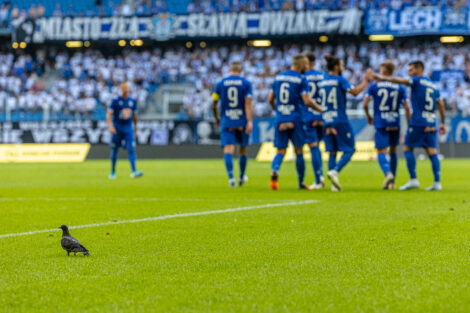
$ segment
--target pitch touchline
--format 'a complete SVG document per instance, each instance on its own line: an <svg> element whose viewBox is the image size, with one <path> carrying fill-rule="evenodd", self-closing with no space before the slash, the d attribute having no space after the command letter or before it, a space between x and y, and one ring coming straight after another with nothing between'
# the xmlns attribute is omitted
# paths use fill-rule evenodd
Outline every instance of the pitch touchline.
<svg viewBox="0 0 470 313"><path fill-rule="evenodd" d="M304 201L300 201L280 203L274 203L261 205L242 207L219 210L197 212L185 213L181 213L136 219L119 221L111 222L107 222L91 224L87 224L68 227L72 229L88 228L122 224L136 223L153 221L184 217L207 215L220 214L235 212L252 210L264 208L287 206L308 204L320 202L317 200L306 200ZM4 234L0 235L0 239L5 238L17 237L57 231L59 230L55 228L53 229L48 229L17 233Z"/></svg>
<svg viewBox="0 0 470 313"><path fill-rule="evenodd" d="M209 202L226 201L226 199L213 199L191 198L146 198L142 197L138 198L117 198L95 197L90 198L84 197L61 197L57 198L47 197L34 197L30 198L22 197L16 198L0 198L0 202L28 201L139 201L143 202L150 201L177 201L202 202ZM250 200L257 202L265 200Z"/></svg>

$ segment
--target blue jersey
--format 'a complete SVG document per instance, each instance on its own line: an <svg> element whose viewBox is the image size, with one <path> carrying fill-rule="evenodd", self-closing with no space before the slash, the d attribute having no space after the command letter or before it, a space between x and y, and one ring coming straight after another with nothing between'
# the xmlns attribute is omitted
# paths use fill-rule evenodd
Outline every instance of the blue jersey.
<svg viewBox="0 0 470 313"><path fill-rule="evenodd" d="M318 83L319 92L318 92L321 99L321 105L323 110L322 115L325 125L329 125L343 123L347 123L348 119L346 113L347 93L351 88L350 83L343 76L329 75L325 75L324 80Z"/></svg>
<svg viewBox="0 0 470 313"><path fill-rule="evenodd" d="M112 112L112 119L114 127L119 131L129 131L133 129L133 116L136 111L137 113L137 104L135 99L129 97L125 99L120 96L120 97L113 99L108 109L108 110Z"/></svg>
<svg viewBox="0 0 470 313"><path fill-rule="evenodd" d="M250 82L239 76L228 76L216 84L213 96L213 100L220 100L220 105L221 127L223 129L245 127L247 122L245 107L245 98L252 98L252 86Z"/></svg>
<svg viewBox="0 0 470 313"><path fill-rule="evenodd" d="M292 70L288 70L277 75L272 88L275 96L276 123L295 122L302 122L302 107L304 106L302 98L302 94L308 94L309 89L307 80L303 75L298 72Z"/></svg>
<svg viewBox="0 0 470 313"><path fill-rule="evenodd" d="M305 76L308 82L309 86L309 94L312 99L319 105L321 105L321 99L319 98L318 87L318 83L323 80L325 75L323 72L312 70L305 72ZM322 120L322 113L316 111L309 107L304 104L302 118L305 123L315 121Z"/></svg>
<svg viewBox="0 0 470 313"><path fill-rule="evenodd" d="M399 107L406 101L406 89L401 85L394 83L383 81L381 82L373 83L368 89L367 96L373 100L374 106L374 126L377 128L399 127L400 125Z"/></svg>
<svg viewBox="0 0 470 313"><path fill-rule="evenodd" d="M411 89L411 94L412 114L410 122L410 126L416 126L425 127L427 126L436 127L436 104L440 97L440 92L434 84L429 78L422 76L415 76L410 79Z"/></svg>

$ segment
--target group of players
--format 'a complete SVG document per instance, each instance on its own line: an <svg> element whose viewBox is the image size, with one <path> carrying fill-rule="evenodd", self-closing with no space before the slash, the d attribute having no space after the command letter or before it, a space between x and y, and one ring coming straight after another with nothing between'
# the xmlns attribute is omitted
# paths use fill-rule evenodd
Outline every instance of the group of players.
<svg viewBox="0 0 470 313"><path fill-rule="evenodd" d="M268 100L276 114L275 145L277 152L272 162L270 188L276 191L279 187L279 172L290 140L293 144L296 155L296 166L299 188L308 190L325 188L323 165L319 144L322 139L329 154L327 175L333 191L341 191L339 173L350 161L355 151L354 134L346 113L347 93L356 96L368 87L364 103L364 110L370 124L375 126L375 143L378 153L378 161L385 177L382 189L394 189L398 162L397 151L400 135L400 107L404 108L408 122L408 127L403 148L410 179L400 190L417 189L420 185L417 178L414 148L424 148L430 159L435 182L425 190L441 190L440 173L440 161L438 157L438 133L445 134L445 107L439 91L429 78L423 76L424 65L420 60L409 63L409 78L393 77L394 65L390 60L380 65L380 74L374 74L370 68L365 73L363 82L354 88L342 75L344 65L342 60L335 56L325 56L328 73L315 70L315 54L308 53L295 55L290 69L276 75ZM249 136L253 127L252 84L241 76L243 69L240 62L233 62L230 66L230 74L215 85L212 108L214 116L221 129L221 143L224 153L224 160L231 188L237 186L234 174L233 156L235 151L235 145L239 145L239 187L246 183L247 151ZM136 169L135 141L138 129L132 125L137 123L137 102L129 96L129 85L125 82L120 85L122 95L112 101L107 114L108 127L112 135L111 146L111 171L109 178L114 180L119 147L125 142L132 170L131 177L136 178L144 174ZM310 187L304 183L305 163L302 150L305 144L309 144L315 181ZM411 87L411 111L408 103L404 85ZM439 111L441 124L437 129L436 107ZM373 102L373 118L369 112L369 102ZM337 152L342 152L341 158L337 161Z"/></svg>
<svg viewBox="0 0 470 313"><path fill-rule="evenodd" d="M400 107L404 108L408 122L408 127L403 148L410 179L400 190L406 190L420 188L416 172L416 161L413 148L424 148L431 159L434 182L427 190L441 190L440 173L440 161L438 157L438 133L445 134L445 107L439 91L429 78L423 76L424 64L420 61L410 62L409 67L409 78L393 77L394 65L390 60L380 65L380 74L373 73L371 69L366 70L363 82L354 88L342 75L344 65L342 60L335 56L325 56L328 73L314 70L316 58L313 53L295 55L290 69L276 75L268 100L276 114L275 145L277 152L272 162L272 170L270 188L276 191L279 187L279 172L289 141L293 144L296 155L296 166L299 188L308 190L324 188L323 163L319 145L322 139L329 154L327 176L331 183L332 192L342 190L338 174L350 161L355 151L355 143L354 134L346 113L347 92L355 96L367 88L367 94L364 100L364 109L370 124L375 126L375 143L378 153L378 161L385 177L382 189L394 189L398 162L397 151L400 135ZM243 69L241 63L233 62L230 66L230 74L215 85L212 108L217 123L221 129L221 142L224 152L224 160L229 179L229 186L233 187L237 185L234 174L233 157L236 145L240 145L239 162L240 171L238 185L246 184L247 148L250 134L252 130L252 84L241 76ZM309 144L315 181L310 187L304 183L305 167L303 148L304 144ZM411 87L411 111L408 103L404 85ZM438 108L441 124L437 129L436 107ZM369 112L369 101L373 102L373 118ZM337 152L342 152L341 158L337 161Z"/></svg>

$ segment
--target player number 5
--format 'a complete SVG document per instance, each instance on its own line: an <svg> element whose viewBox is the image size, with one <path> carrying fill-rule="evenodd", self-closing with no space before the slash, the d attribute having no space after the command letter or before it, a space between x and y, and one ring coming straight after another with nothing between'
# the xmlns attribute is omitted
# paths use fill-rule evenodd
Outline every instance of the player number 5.
<svg viewBox="0 0 470 313"><path fill-rule="evenodd" d="M434 100L432 97L432 93L435 91L431 88L427 88L426 90L425 101L426 103L424 109L428 111L433 111L434 109Z"/></svg>

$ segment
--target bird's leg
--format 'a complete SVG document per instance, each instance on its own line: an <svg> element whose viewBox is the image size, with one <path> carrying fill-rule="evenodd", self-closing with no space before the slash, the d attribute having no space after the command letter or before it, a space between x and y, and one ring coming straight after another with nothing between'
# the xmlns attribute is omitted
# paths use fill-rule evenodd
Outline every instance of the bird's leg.
<svg viewBox="0 0 470 313"><path fill-rule="evenodd" d="M76 252L74 252L74 256L76 256Z"/></svg>
<svg viewBox="0 0 470 313"><path fill-rule="evenodd" d="M67 256L71 255L70 254L70 251L67 251Z"/></svg>

